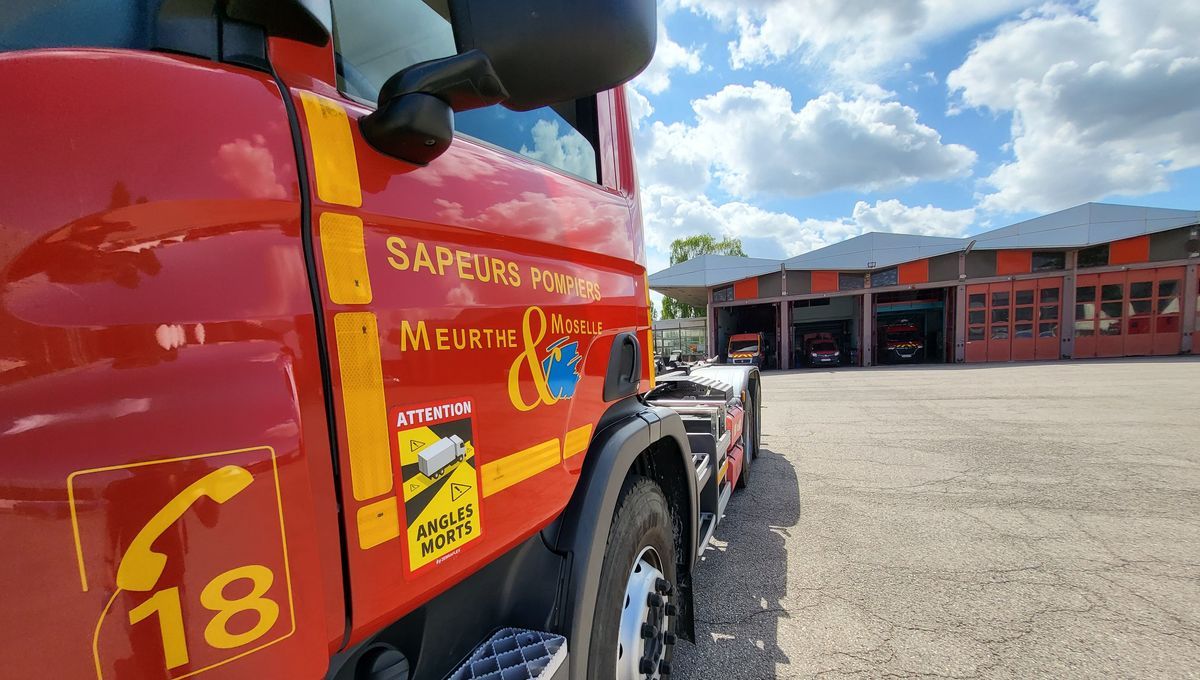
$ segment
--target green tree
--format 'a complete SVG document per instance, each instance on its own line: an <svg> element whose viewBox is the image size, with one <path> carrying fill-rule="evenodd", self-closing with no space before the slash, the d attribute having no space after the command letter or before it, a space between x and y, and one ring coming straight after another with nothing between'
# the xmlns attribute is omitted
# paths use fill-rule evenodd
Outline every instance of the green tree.
<svg viewBox="0 0 1200 680"><path fill-rule="evenodd" d="M723 238L719 240L708 234L700 234L676 239L671 244L670 264L675 265L706 254L714 254L747 257L739 238ZM664 296L661 315L663 319L686 318L699 318L705 315L707 309L686 304L672 298Z"/></svg>

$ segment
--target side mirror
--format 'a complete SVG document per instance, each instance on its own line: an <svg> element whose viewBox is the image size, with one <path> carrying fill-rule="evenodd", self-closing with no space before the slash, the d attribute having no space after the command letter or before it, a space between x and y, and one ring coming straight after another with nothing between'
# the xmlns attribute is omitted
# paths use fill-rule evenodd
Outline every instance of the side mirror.
<svg viewBox="0 0 1200 680"><path fill-rule="evenodd" d="M653 56L657 37L656 0L449 0L458 55L411 65L390 78L380 91L377 110L360 121L365 139L382 152L423 166L448 149L453 137L453 113L501 103L512 110L523 111L580 98L623 84L643 70Z"/></svg>
<svg viewBox="0 0 1200 680"><path fill-rule="evenodd" d="M656 1L648 0L449 0L459 52L479 49L488 56L510 96L504 103L507 108L522 111L572 100L615 87L633 78L647 66L654 53L657 35Z"/></svg>

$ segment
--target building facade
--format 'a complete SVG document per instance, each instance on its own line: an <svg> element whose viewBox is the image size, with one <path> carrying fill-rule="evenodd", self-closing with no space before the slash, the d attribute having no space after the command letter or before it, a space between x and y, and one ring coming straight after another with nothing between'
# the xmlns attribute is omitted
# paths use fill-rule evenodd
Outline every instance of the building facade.
<svg viewBox="0 0 1200 680"><path fill-rule="evenodd" d="M767 339L768 367L790 368L812 363L814 347L836 346L842 365L870 365L895 362L985 362L1200 353L1200 271L1200 212L1091 203L961 239L873 232L785 260L705 255L649 276L652 289L696 306L707 306L709 354L722 354L730 334L761 331Z"/></svg>
<svg viewBox="0 0 1200 680"><path fill-rule="evenodd" d="M695 361L709 357L709 330L707 326L707 318L680 318L678 319L661 319L653 322L654 346L657 355L669 358L676 353L685 361Z"/></svg>

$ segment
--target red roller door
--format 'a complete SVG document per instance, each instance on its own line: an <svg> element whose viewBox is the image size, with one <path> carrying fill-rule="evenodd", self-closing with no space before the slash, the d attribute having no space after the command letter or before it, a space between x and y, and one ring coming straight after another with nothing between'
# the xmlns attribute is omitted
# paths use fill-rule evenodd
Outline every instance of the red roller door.
<svg viewBox="0 0 1200 680"><path fill-rule="evenodd" d="M1025 360L1053 360L1059 358L1059 321L1061 317L1061 276L1044 278L968 286L967 334L965 360L971 362Z"/></svg>
<svg viewBox="0 0 1200 680"><path fill-rule="evenodd" d="M1194 304L1196 313L1194 319L1194 327L1192 330L1192 337L1191 354L1200 354L1200 276L1197 277L1197 293L1193 301L1186 301L1184 302Z"/></svg>
<svg viewBox="0 0 1200 680"><path fill-rule="evenodd" d="M965 361L974 363L987 361L987 348L988 288L987 284L975 284L967 287L967 332L965 354Z"/></svg>
<svg viewBox="0 0 1200 680"><path fill-rule="evenodd" d="M1184 267L1168 267L1164 268L1084 275L1078 276L1076 288L1075 358L1178 354L1180 350L1182 337L1181 319Z"/></svg>

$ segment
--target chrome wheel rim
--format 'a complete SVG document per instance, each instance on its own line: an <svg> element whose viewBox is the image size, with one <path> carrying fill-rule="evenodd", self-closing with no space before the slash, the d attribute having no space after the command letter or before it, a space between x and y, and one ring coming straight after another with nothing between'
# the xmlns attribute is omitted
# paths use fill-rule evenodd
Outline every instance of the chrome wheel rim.
<svg viewBox="0 0 1200 680"><path fill-rule="evenodd" d="M670 673L666 658L668 650L675 640L673 631L676 608L673 602L673 587L663 574L659 555L653 547L644 547L635 561L625 588L616 653L616 680L656 680Z"/></svg>

